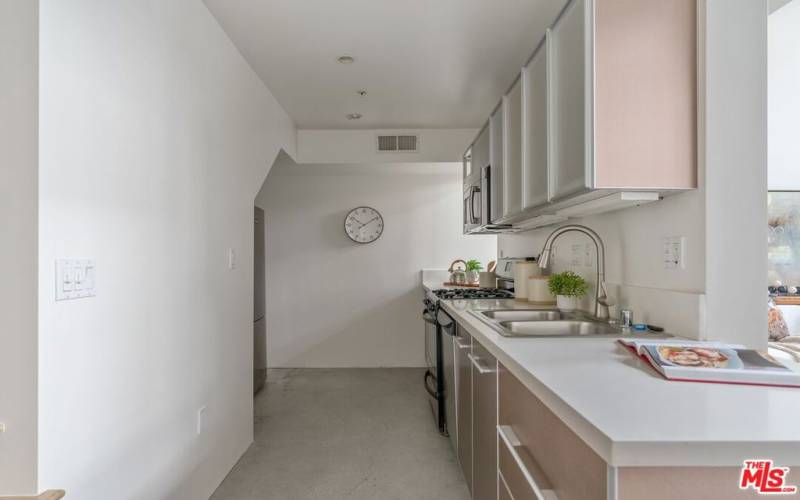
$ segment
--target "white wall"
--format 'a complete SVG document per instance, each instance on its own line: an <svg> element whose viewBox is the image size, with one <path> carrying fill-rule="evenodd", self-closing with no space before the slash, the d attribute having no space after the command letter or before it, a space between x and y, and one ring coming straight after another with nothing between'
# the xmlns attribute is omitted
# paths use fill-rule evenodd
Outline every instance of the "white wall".
<svg viewBox="0 0 800 500"><path fill-rule="evenodd" d="M459 160L477 133L478 129L404 129L382 130L372 129L368 130L298 130L298 162L303 164L318 163L330 164L335 163L371 163L450 162ZM378 134L415 134L419 136L418 151L414 153L402 153L376 152Z"/></svg>
<svg viewBox="0 0 800 500"><path fill-rule="evenodd" d="M38 0L0 0L0 85L0 274L4 277L0 282L0 419L7 427L6 433L0 434L0 494L32 494L36 488L37 337L37 284L35 279L37 267L37 200L38 12Z"/></svg>
<svg viewBox="0 0 800 500"><path fill-rule="evenodd" d="M424 345L420 272L421 268L446 268L454 258L477 258L485 263L495 257L496 236L464 236L461 232L461 163L398 165L296 165L287 160L274 166L256 202L265 209L266 226L267 320L268 367L424 366ZM344 234L343 223L348 210L361 205L372 206L382 213L386 230L376 242L365 245L352 243Z"/></svg>
<svg viewBox="0 0 800 500"><path fill-rule="evenodd" d="M769 151L768 155L769 173L769 189L774 190L800 190L800 142L797 131L800 127L800 95L797 90L800 86L800 0L794 0L768 16L768 109Z"/></svg>
<svg viewBox="0 0 800 500"><path fill-rule="evenodd" d="M740 342L756 348L766 348L767 324L764 306L767 274L767 6L765 2L749 0L707 0L705 16L705 78L704 133L703 137L706 191L706 325L708 337L731 342Z"/></svg>
<svg viewBox="0 0 800 500"><path fill-rule="evenodd" d="M281 147L294 154L293 124L236 50L200 0L149 1L43 0L41 4L40 169L40 339L39 488L62 487L74 499L206 499L252 441L252 208L254 197ZM97 298L55 303L53 289L56 258L96 258L98 290ZM195 434L198 407L207 406L204 434ZM227 270L228 247L239 253L235 270Z"/></svg>

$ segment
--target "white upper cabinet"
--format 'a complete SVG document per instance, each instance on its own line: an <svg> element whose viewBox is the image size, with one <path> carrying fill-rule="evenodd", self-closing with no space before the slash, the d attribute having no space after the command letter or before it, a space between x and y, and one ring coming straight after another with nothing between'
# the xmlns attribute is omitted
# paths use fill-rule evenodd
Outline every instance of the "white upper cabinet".
<svg viewBox="0 0 800 500"><path fill-rule="evenodd" d="M571 0L551 25L521 73L490 119L491 134L482 133L473 145L472 176L488 164L496 166L493 177L491 223L520 229L655 201L670 193L697 188L697 0ZM475 153L483 139L486 152ZM502 197L495 189L502 185Z"/></svg>
<svg viewBox="0 0 800 500"><path fill-rule="evenodd" d="M500 104L490 118L490 187L491 191L490 202L490 220L493 224L504 215L504 185L503 130L503 106Z"/></svg>
<svg viewBox="0 0 800 500"><path fill-rule="evenodd" d="M591 146L587 144L587 127L591 122L587 117L591 102L587 102L587 89L591 88L587 79L587 65L586 0L573 0L549 33L550 107L551 148L550 153L550 199L556 200L585 190L591 187Z"/></svg>
<svg viewBox="0 0 800 500"><path fill-rule="evenodd" d="M503 98L504 136L504 209L504 215L509 216L519 213L522 209L522 84L520 78Z"/></svg>
<svg viewBox="0 0 800 500"><path fill-rule="evenodd" d="M530 62L522 71L522 83L523 87L522 100L523 115L522 130L523 143L522 156L522 163L523 209L529 209L544 205L548 202L548 148L549 134L548 130L547 75L547 47L545 42L540 45Z"/></svg>
<svg viewBox="0 0 800 500"><path fill-rule="evenodd" d="M481 172L483 168L489 165L490 145L490 137L488 124L486 124L474 142L472 148L472 171L471 178L480 178Z"/></svg>

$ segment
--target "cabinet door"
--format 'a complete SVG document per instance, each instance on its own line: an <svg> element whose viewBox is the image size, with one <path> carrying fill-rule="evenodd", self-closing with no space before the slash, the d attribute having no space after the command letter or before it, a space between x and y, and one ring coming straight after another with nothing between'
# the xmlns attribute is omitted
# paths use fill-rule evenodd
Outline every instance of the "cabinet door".
<svg viewBox="0 0 800 500"><path fill-rule="evenodd" d="M445 409L445 420L447 432L455 449L457 449L457 437L458 433L456 412L456 389L455 356L455 336L451 333L455 328L455 323L451 323L452 327L448 329L443 328L442 343L444 387Z"/></svg>
<svg viewBox="0 0 800 500"><path fill-rule="evenodd" d="M458 335L455 339L454 345L456 350L455 355L456 365L455 370L457 377L457 426L458 432L457 455L468 487L472 492L472 469L473 465L472 444L472 385L471 362L468 356L471 352L471 337L458 325Z"/></svg>
<svg viewBox="0 0 800 500"><path fill-rule="evenodd" d="M559 199L585 190L591 186L591 147L587 144L591 138L587 131L591 115L590 89L587 69L590 57L586 49L588 39L587 34L587 0L573 0L568 8L549 33L550 113L551 146L550 151L550 199Z"/></svg>
<svg viewBox="0 0 800 500"><path fill-rule="evenodd" d="M522 87L521 80L518 80L507 95L503 97L504 133L504 187L504 214L508 216L521 212L522 206Z"/></svg>
<svg viewBox="0 0 800 500"><path fill-rule="evenodd" d="M472 171L470 177L473 178L478 178L481 174L481 169L489 164L490 144L490 135L488 122L476 139L472 147Z"/></svg>
<svg viewBox="0 0 800 500"><path fill-rule="evenodd" d="M491 192L490 201L490 222L494 223L503 216L504 212L503 192L504 190L504 176L503 139L504 135L503 124L503 107L501 104L490 118L490 164L491 168L490 173Z"/></svg>
<svg viewBox="0 0 800 500"><path fill-rule="evenodd" d="M522 71L523 90L523 171L522 179L523 191L523 208L528 209L546 204L548 200L548 142L549 138L547 100L548 93L547 82L547 39L539 48L530 62Z"/></svg>
<svg viewBox="0 0 800 500"><path fill-rule="evenodd" d="M470 359L472 363L473 401L473 498L477 500L497 500L497 494L497 364L496 360L479 342L474 341Z"/></svg>
<svg viewBox="0 0 800 500"><path fill-rule="evenodd" d="M468 179L472 178L473 169L472 168L472 145L464 154L462 161L463 166L462 170L463 174L462 178L465 186L467 183Z"/></svg>

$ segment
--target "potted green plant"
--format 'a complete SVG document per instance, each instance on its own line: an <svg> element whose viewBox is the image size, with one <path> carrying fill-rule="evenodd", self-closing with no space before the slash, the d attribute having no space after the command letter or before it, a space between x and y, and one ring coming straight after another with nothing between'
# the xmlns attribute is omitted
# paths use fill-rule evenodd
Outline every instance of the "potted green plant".
<svg viewBox="0 0 800 500"><path fill-rule="evenodd" d="M582 277L571 271L565 271L565 272L554 274L549 277L548 283L548 287L551 293L556 296L556 300L558 309L565 312L576 310L578 299L586 294L588 287L586 280Z"/></svg>
<svg viewBox="0 0 800 500"><path fill-rule="evenodd" d="M483 266L478 260L472 259L472 260L467 261L466 271L467 269L467 282L471 284L475 284L479 282L479 274L482 269L483 271Z"/></svg>

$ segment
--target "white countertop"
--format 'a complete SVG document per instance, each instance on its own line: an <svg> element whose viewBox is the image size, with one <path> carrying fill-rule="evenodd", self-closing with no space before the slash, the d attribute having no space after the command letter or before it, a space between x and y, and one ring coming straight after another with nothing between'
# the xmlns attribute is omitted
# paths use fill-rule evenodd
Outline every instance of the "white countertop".
<svg viewBox="0 0 800 500"><path fill-rule="evenodd" d="M616 466L652 465L675 466L740 466L743 460L751 458L773 458L779 465L800 466L800 389L669 381L612 339L540 339L503 337L471 314L467 310L515 307L529 308L528 303L511 300L453 300L440 302L449 313L609 464Z"/></svg>

